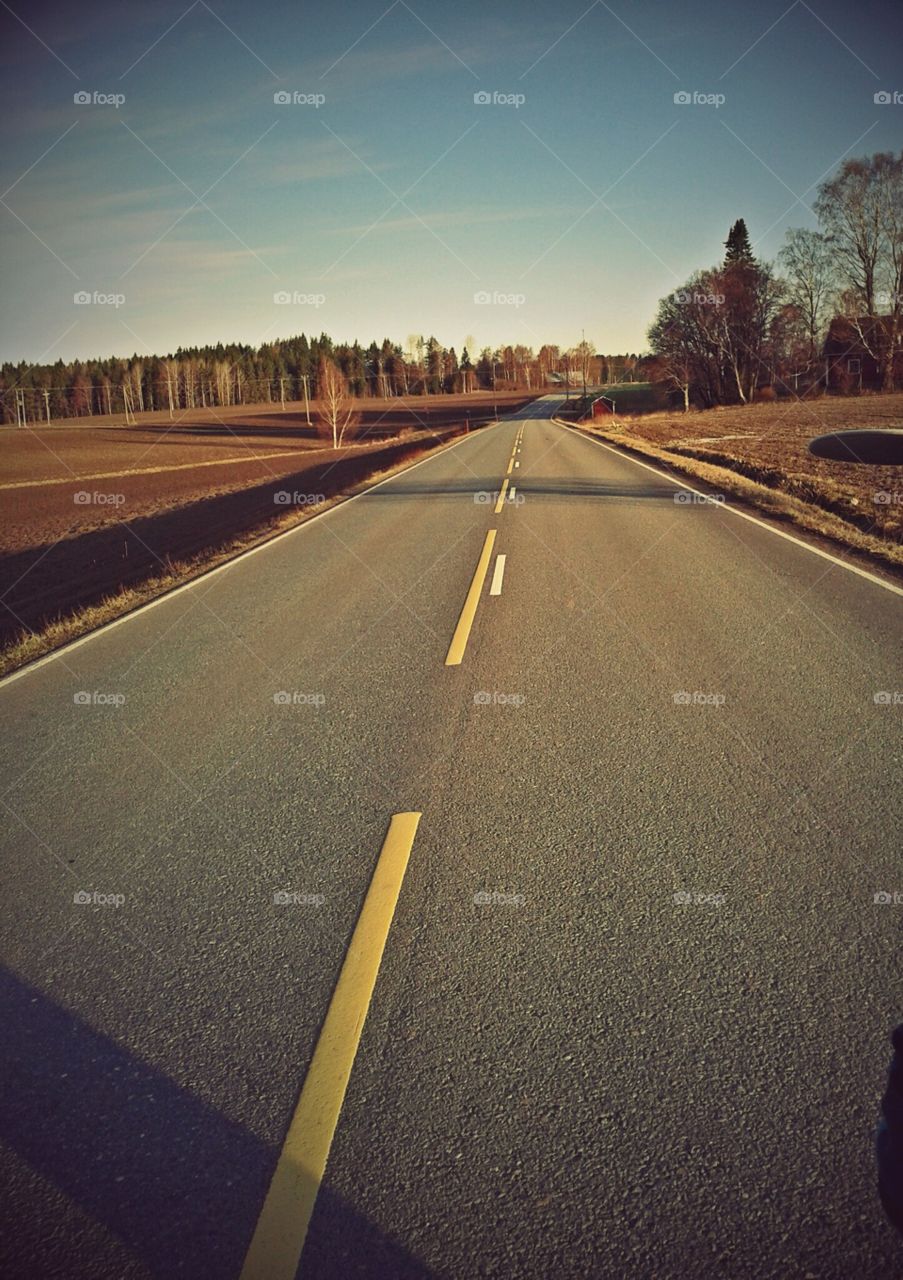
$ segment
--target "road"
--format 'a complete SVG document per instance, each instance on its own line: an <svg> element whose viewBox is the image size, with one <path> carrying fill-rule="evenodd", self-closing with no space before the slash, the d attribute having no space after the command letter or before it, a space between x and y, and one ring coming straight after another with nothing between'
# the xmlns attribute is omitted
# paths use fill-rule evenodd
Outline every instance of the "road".
<svg viewBox="0 0 903 1280"><path fill-rule="evenodd" d="M299 1274L312 1276L875 1277L903 1275L903 1252L874 1195L873 1136L899 1001L901 703L874 698L900 690L900 595L551 421L555 398L545 398L0 687L5 785L3 1123L4 1275L79 1277L239 1276L393 815L421 813L304 1248ZM464 608L490 530L497 531L471 619ZM454 635L464 642L457 665L446 663Z"/></svg>

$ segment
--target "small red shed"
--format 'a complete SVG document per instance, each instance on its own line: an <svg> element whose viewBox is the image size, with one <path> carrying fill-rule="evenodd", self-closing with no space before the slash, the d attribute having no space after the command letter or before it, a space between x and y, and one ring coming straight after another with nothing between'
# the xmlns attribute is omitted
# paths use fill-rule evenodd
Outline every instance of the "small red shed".
<svg viewBox="0 0 903 1280"><path fill-rule="evenodd" d="M592 418L601 418L614 415L615 410L614 401L601 395L592 402Z"/></svg>

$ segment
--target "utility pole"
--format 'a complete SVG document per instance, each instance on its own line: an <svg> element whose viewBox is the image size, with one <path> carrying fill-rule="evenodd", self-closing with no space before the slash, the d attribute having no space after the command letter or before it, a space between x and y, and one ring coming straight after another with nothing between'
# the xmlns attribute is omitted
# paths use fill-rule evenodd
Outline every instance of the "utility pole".
<svg viewBox="0 0 903 1280"><path fill-rule="evenodd" d="M24 389L17 388L15 393L16 407L17 427L23 428L27 426L26 410Z"/></svg>
<svg viewBox="0 0 903 1280"><path fill-rule="evenodd" d="M301 375L304 391L305 408L307 425L311 425L310 416L309 400L308 375Z"/></svg>
<svg viewBox="0 0 903 1280"><path fill-rule="evenodd" d="M43 392L45 403L46 416L48 425L51 423L50 406L49 399L50 401L50 392L46 388Z"/></svg>
<svg viewBox="0 0 903 1280"><path fill-rule="evenodd" d="M279 379L280 390L281 410L284 412L286 408L285 402L284 387L284 380L281 376Z"/></svg>
<svg viewBox="0 0 903 1280"><path fill-rule="evenodd" d="M581 328L581 359L583 390L583 411L585 411L587 390L586 387L586 376L587 356L585 346L585 330Z"/></svg>

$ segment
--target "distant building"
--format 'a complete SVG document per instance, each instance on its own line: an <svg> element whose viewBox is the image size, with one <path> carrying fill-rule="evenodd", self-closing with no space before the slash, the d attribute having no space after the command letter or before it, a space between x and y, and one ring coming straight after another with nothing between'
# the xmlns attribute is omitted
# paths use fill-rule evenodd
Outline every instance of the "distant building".
<svg viewBox="0 0 903 1280"><path fill-rule="evenodd" d="M873 354L887 338L889 319L885 317L863 317L855 321L842 317L835 317L832 321L823 347L826 369L828 389L837 392L854 392L858 390L880 390L882 385L878 362ZM903 347L898 333L894 358L894 387L903 386Z"/></svg>

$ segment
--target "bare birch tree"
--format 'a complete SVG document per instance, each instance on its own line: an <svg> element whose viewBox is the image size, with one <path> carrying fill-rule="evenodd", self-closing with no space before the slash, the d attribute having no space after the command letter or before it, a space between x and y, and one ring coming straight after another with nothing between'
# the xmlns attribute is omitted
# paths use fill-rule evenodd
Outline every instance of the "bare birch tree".
<svg viewBox="0 0 903 1280"><path fill-rule="evenodd" d="M878 362L882 389L891 390L894 384L894 359L903 322L903 155L887 152L860 159L846 159L837 175L822 184L814 207L831 239L844 282L849 318L862 343Z"/></svg>
<svg viewBox="0 0 903 1280"><path fill-rule="evenodd" d="M346 432L357 424L358 418L355 412L355 401L349 392L347 382L341 371L333 361L324 356L320 358L317 377L317 397L319 422L324 434L331 437L334 450L341 447Z"/></svg>

